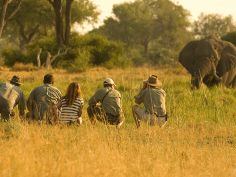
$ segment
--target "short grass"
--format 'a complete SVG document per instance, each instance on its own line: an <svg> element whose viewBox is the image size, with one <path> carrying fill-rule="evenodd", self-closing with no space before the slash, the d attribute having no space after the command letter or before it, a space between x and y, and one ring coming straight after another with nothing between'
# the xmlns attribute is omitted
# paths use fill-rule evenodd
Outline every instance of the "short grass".
<svg viewBox="0 0 236 177"><path fill-rule="evenodd" d="M200 177L211 176L232 177L236 176L236 90L221 87L209 89L203 86L200 90L190 91L189 76L181 67L172 68L168 67L160 67L158 68L133 68L108 70L101 68L94 68L82 73L68 73L64 71L56 70L51 71L56 77L55 85L64 93L69 83L75 81L80 83L85 101L85 108L83 112L84 123L81 127L74 126L68 127L60 125L54 126L30 124L21 121L17 118L10 122L0 122L0 177L19 177L23 176L42 177L112 176L159 176L170 177L174 176L181 177L199 176ZM163 128L143 126L137 130L133 121L131 113L131 107L134 103L133 97L138 91L142 83L150 74L157 74L163 83L163 87L167 93L167 109L169 116L168 124ZM99 123L92 127L86 113L87 101L97 88L102 87L102 81L107 77L113 78L122 96L123 108L126 119L124 126L119 130L111 126L106 126ZM0 71L0 81L7 81L15 74L22 77L23 84L22 88L27 98L32 89L42 83L43 76L47 71L18 72Z"/></svg>

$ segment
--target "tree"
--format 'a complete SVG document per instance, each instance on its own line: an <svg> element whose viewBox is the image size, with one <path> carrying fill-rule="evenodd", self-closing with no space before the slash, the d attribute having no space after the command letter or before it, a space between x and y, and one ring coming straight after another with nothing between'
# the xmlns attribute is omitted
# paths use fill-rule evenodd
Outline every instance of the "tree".
<svg viewBox="0 0 236 177"><path fill-rule="evenodd" d="M176 32L180 32L184 34L188 34L187 29L189 25L187 18L188 12L182 8L182 6L177 5L168 0L139 0L129 3L125 3L113 6L113 12L116 17L111 17L106 20L103 25L98 31L107 36L111 39L119 40L125 42L129 46L140 44L143 48L144 55L147 56L149 51L150 44L154 41L160 40L164 42L167 37L174 41L167 40L166 43L173 43L182 39L174 38Z"/></svg>
<svg viewBox="0 0 236 177"><path fill-rule="evenodd" d="M19 9L21 4L21 0L2 0L2 1L0 8L0 38L1 38L3 31L3 30L6 26L7 22L13 18L16 14Z"/></svg>
<svg viewBox="0 0 236 177"><path fill-rule="evenodd" d="M68 45L70 35L71 31L71 24L75 22L80 23L84 22L85 21L93 21L97 19L98 13L96 10L96 8L93 3L92 3L88 0L76 0L78 1L72 0L66 0L65 2L62 0L47 0L51 5L53 8L55 16L55 28L57 44L60 46L64 45Z"/></svg>
<svg viewBox="0 0 236 177"><path fill-rule="evenodd" d="M18 40L18 44L21 49L25 49L25 45L29 44L32 40L39 36L47 35L49 28L50 30L53 26L53 14L51 10L51 6L43 0L31 1L33 0L25 0L21 2L21 7L19 10L17 14L9 23L7 28L6 29L6 37L11 40L15 43L17 38Z"/></svg>
<svg viewBox="0 0 236 177"><path fill-rule="evenodd" d="M210 35L222 36L229 32L233 31L236 27L233 21L233 20L232 16L225 16L225 17L218 14L209 14L207 15L202 13L194 23L193 26L193 31L196 37L198 38L202 38L206 37Z"/></svg>

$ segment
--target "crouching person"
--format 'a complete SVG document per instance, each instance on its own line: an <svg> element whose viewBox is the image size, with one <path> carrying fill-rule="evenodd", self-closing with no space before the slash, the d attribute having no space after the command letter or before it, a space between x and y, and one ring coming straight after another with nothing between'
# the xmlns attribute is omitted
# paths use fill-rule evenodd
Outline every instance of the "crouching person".
<svg viewBox="0 0 236 177"><path fill-rule="evenodd" d="M16 114L13 111L13 109L17 106L18 106L19 114L20 118L23 118L25 113L25 102L24 95L21 89L20 88L21 83L20 82L20 78L17 76L13 76L9 83L8 82L0 84L0 117L5 120L8 120Z"/></svg>
<svg viewBox="0 0 236 177"><path fill-rule="evenodd" d="M29 97L27 101L27 107L29 111L28 115L26 116L31 120L33 120L41 122L45 122L49 124L53 124L57 122L58 118L59 111L58 110L57 105L61 98L61 93L57 88L53 86L54 82L54 76L50 74L46 74L44 77L43 83L45 83L43 85L36 88L31 92Z"/></svg>
<svg viewBox="0 0 236 177"><path fill-rule="evenodd" d="M158 79L156 75L151 75L148 79L143 82L143 87L137 96L134 97L137 104L141 104L142 103L144 104L144 108L141 107L135 104L132 108L133 115L137 128L140 127L140 122L143 121L147 122L150 125L159 125L160 127L164 126L167 120L167 116L165 102L166 93L165 92L161 87L162 84Z"/></svg>
<svg viewBox="0 0 236 177"><path fill-rule="evenodd" d="M82 116L82 110L84 103L83 99L81 96L81 92L79 84L75 82L74 82L70 84L67 89L66 95L62 97L61 101L59 103L58 107L60 108L61 112L59 119L60 123L68 125L75 124L79 125L82 124L82 119L81 114Z"/></svg>
<svg viewBox="0 0 236 177"><path fill-rule="evenodd" d="M89 107L87 108L87 112L89 117L92 124L95 124L96 120L100 121L106 124L116 125L118 129L123 124L124 120L121 103L121 94L115 89L115 85L116 86L114 82L111 78L108 78L104 80L103 84L104 88L102 88L96 91L94 95L89 99Z"/></svg>

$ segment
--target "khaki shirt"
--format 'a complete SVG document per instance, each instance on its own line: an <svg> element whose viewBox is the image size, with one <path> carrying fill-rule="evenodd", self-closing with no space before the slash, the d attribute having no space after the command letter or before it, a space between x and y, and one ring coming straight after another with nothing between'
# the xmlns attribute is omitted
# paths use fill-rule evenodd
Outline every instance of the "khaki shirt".
<svg viewBox="0 0 236 177"><path fill-rule="evenodd" d="M94 106L98 103L102 103L101 104L103 108L106 113L109 113L115 116L121 115L122 113L121 98L121 94L116 90L110 87L106 87L98 90L96 92L89 100L89 106ZM106 96L106 94L109 90L109 92ZM102 100L103 98L103 102Z"/></svg>
<svg viewBox="0 0 236 177"><path fill-rule="evenodd" d="M166 115L166 111L165 100L166 94L164 90L159 88L152 88L148 87L146 88L141 90L139 94L136 96L135 97L135 101L138 105L139 104L143 103L146 111L147 113L154 114L152 113L159 115L157 116L162 116Z"/></svg>
<svg viewBox="0 0 236 177"><path fill-rule="evenodd" d="M13 108L18 105L18 109L21 116L24 115L25 107L26 109L24 95L22 91L19 87L7 82L8 83L4 83L0 84L0 95L1 99L0 104L1 109L0 110L4 111L4 110L8 112L12 112Z"/></svg>

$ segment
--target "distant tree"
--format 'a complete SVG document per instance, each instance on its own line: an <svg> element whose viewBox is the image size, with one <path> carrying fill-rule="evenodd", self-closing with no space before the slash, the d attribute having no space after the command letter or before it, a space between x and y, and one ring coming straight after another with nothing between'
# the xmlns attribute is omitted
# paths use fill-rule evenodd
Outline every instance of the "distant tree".
<svg viewBox="0 0 236 177"><path fill-rule="evenodd" d="M19 9L21 4L21 0L2 0L1 4L0 5L0 39L2 36L3 31L6 26L7 22L13 18L15 16Z"/></svg>
<svg viewBox="0 0 236 177"><path fill-rule="evenodd" d="M68 45L70 35L71 31L71 24L75 22L81 23L85 21L92 21L96 20L99 13L97 12L96 7L93 3L88 0L65 0L67 1L59 0L47 0L51 5L53 7L55 18L55 28L57 44L60 46L64 45Z"/></svg>
<svg viewBox="0 0 236 177"><path fill-rule="evenodd" d="M126 43L129 46L137 45L138 44L143 47L144 55L147 56L151 42L159 40L167 44L174 43L181 40L181 38L175 38L182 33L182 36L187 36L188 33L187 28L190 24L187 18L188 12L180 6L175 4L168 0L138 0L130 3L125 3L113 6L113 12L116 17L111 17L105 20L104 24L98 31L107 36L111 39L119 40Z"/></svg>
<svg viewBox="0 0 236 177"><path fill-rule="evenodd" d="M9 37L12 41L16 42L16 39L18 39L18 44L21 49L22 49L34 39L38 36L42 36L47 35L49 28L50 30L53 26L53 13L51 10L51 6L47 3L45 3L45 0L39 0L35 1L31 0L23 0L21 6L16 16L10 21L6 30L6 35L8 39Z"/></svg>
<svg viewBox="0 0 236 177"><path fill-rule="evenodd" d="M218 14L209 14L207 15L202 13L194 23L193 26L193 31L196 37L201 38L203 38L207 36L212 35L222 36L229 32L230 32L236 29L235 22L234 24L232 16L225 16L225 17Z"/></svg>

